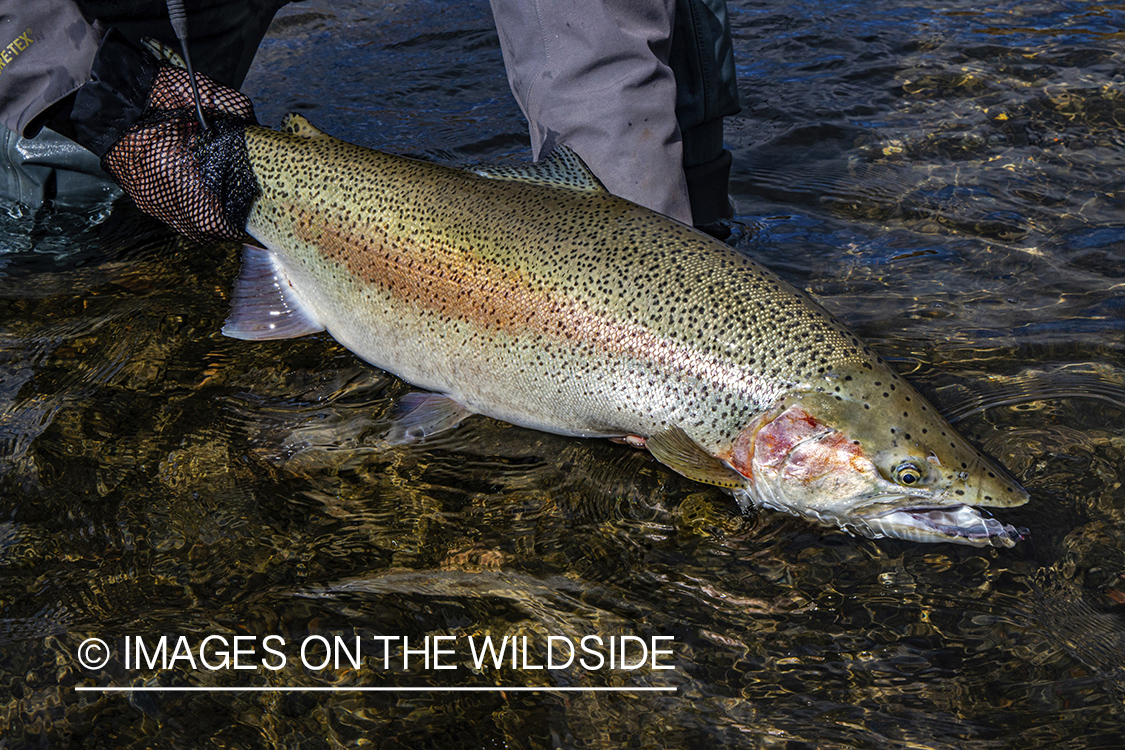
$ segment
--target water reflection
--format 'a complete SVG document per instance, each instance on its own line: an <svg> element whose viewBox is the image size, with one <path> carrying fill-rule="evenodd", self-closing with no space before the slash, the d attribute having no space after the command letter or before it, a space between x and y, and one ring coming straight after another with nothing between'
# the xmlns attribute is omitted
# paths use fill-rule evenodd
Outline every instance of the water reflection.
<svg viewBox="0 0 1125 750"><path fill-rule="evenodd" d="M326 336L256 344L222 338L237 248L188 246L137 215L4 214L0 227L0 746L300 746L399 745L872 747L1111 747L1120 739L1125 551L1125 457L1119 184L1121 8L1090 2L983 9L959 2L919 5L732 2L746 112L728 131L736 162L734 243L811 291L872 342L1029 488L1033 500L1003 520L1032 530L1030 540L1006 551L861 540L770 512L741 517L727 497L680 478L629 447L546 435L478 418L421 446L387 446L383 436L404 384L361 363ZM298 108L325 129L353 140L457 163L522 153L524 124L509 97L486 6L428 2L396 7L301 2L276 29L249 84L265 122ZM304 669L296 659L274 673L106 667L84 670L74 658L83 639L167 634L361 638L370 657L378 636L674 636L676 670L608 674L575 670ZM612 681L679 688L675 694L91 694L76 685L602 685Z"/></svg>

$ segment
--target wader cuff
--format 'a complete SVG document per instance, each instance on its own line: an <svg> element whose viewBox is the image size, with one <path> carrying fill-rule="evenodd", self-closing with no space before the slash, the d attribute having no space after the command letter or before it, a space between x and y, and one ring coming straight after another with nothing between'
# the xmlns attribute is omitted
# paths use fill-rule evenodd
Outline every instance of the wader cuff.
<svg viewBox="0 0 1125 750"><path fill-rule="evenodd" d="M720 148L720 156L706 163L685 167L685 172L694 225L698 227L702 227L713 224L721 219L730 219L733 215L733 209L728 196L728 185L732 162L732 152Z"/></svg>
<svg viewBox="0 0 1125 750"><path fill-rule="evenodd" d="M145 109L158 68L157 62L130 43L115 29L110 29L103 39L94 60L90 80L77 90L69 116L69 128L55 127L101 158L140 118Z"/></svg>
<svg viewBox="0 0 1125 750"><path fill-rule="evenodd" d="M724 130L722 118L702 123L689 129L682 129L681 134L683 142L683 162L685 169L708 163L721 156L724 150L723 143Z"/></svg>

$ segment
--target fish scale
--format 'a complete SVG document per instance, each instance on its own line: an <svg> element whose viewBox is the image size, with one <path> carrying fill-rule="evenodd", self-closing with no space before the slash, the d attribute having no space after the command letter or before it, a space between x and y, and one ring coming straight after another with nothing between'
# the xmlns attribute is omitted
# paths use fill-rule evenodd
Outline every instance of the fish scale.
<svg viewBox="0 0 1125 750"><path fill-rule="evenodd" d="M414 397L401 435L428 435L476 412L527 427L573 436L628 438L688 477L734 490L738 499L785 510L872 536L926 536L918 525L965 527L962 505L1020 505L1027 493L965 441L915 391L857 338L805 294L722 242L606 192L573 152L559 148L543 165L483 167L467 171L378 152L325 136L299 117L290 116L285 133L250 126L245 133L248 158L262 192L250 212L246 229L266 249L263 256L250 255L226 333L245 338L279 338L323 329L362 358L434 394ZM978 531L940 531L941 539L972 544L1010 544L1019 534L988 519ZM268 317L288 322L262 333ZM907 532L895 531L913 511Z"/></svg>

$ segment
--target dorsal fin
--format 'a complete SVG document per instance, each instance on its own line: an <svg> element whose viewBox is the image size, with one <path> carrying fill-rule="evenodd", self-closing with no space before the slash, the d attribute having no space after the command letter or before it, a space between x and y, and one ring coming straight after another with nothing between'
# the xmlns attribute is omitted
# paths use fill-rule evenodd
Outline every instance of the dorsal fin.
<svg viewBox="0 0 1125 750"><path fill-rule="evenodd" d="M592 192L608 192L575 151L564 145L556 145L546 157L533 164L493 164L475 165L468 170L486 178L515 181L553 187L561 187Z"/></svg>

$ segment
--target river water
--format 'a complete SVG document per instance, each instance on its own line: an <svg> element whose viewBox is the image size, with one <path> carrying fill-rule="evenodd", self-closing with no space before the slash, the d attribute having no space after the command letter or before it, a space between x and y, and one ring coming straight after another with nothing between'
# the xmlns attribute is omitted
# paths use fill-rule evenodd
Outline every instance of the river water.
<svg viewBox="0 0 1125 750"><path fill-rule="evenodd" d="M410 747L1115 748L1125 735L1125 182L1125 3L1027 1L990 9L963 0L836 2L731 0L743 114L727 121L736 217L730 242L808 291L873 345L1029 489L1031 502L996 515L1031 532L1016 548L1000 550L858 539L770 511L741 516L728 496L680 478L641 452L607 442L562 438L477 418L421 446L389 447L380 438L405 384L364 364L325 335L258 344L222 338L238 248L193 246L122 206L99 224L94 214L0 212L0 747ZM509 93L488 8L483 2L337 3L316 0L289 7L274 25L245 87L267 125L294 109L339 138L448 163L525 158L525 125ZM472 663L485 637L528 646L499 665ZM602 658L548 670L584 639ZM238 688L391 688L382 692L219 691ZM360 661L325 661L325 644L356 648ZM206 689L118 693L80 690L107 686ZM518 688L626 688L631 691L528 692ZM625 664L609 661L609 643L627 645Z"/></svg>

